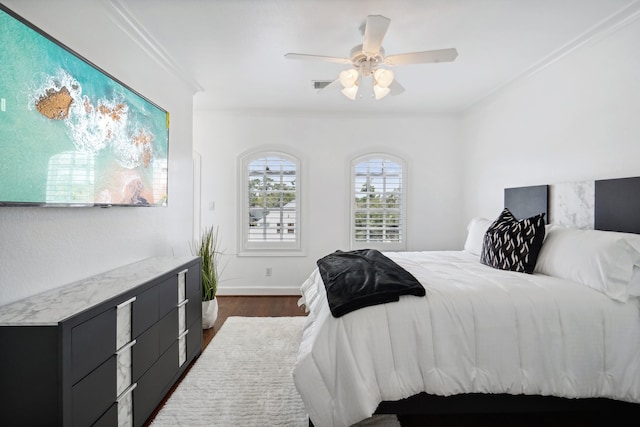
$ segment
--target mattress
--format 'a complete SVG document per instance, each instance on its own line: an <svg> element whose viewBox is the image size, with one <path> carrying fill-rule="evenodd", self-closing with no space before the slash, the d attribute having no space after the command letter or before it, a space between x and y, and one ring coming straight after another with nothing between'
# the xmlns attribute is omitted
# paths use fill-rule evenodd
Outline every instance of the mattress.
<svg viewBox="0 0 640 427"><path fill-rule="evenodd" d="M640 308L636 297L623 304L581 284L540 274L526 274L493 269L480 263L477 256L461 251L438 251L434 252L387 252L383 253L406 269L422 283L427 297L402 296L399 301L359 309L338 318L332 316L327 303L325 290L317 268L303 284L301 303L309 311L293 373L295 385L315 426L348 426L371 416L380 402L398 400L422 392L445 396L463 393L497 393L547 395L572 398L603 397L640 403Z"/></svg>

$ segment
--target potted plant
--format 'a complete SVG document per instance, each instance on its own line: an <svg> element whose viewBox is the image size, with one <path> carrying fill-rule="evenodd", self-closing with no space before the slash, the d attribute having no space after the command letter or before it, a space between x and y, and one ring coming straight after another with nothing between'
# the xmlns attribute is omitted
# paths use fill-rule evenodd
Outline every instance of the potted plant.
<svg viewBox="0 0 640 427"><path fill-rule="evenodd" d="M219 278L221 272L219 268L219 258L222 254L219 248L218 228L211 226L203 229L200 240L193 248L193 254L201 257L202 267L202 276L201 280L202 286L202 307L203 329L208 329L212 327L217 318L218 310L218 302L216 298L217 287Z"/></svg>

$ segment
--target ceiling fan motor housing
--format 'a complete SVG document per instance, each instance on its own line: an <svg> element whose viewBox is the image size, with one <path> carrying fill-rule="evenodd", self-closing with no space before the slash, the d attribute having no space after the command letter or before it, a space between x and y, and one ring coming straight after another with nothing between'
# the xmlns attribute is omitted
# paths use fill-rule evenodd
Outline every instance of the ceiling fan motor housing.
<svg viewBox="0 0 640 427"><path fill-rule="evenodd" d="M377 54L373 55L368 54L363 51L363 46L364 45L360 44L351 49L351 61L354 67L360 70L363 74L363 76L367 77L371 75L377 66L383 63L384 59L384 50L381 46Z"/></svg>

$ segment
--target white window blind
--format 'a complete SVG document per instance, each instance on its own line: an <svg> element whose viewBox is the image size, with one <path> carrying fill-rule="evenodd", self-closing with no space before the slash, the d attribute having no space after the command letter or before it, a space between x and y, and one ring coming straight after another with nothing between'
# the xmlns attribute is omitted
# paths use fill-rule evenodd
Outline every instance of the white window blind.
<svg viewBox="0 0 640 427"><path fill-rule="evenodd" d="M299 161L295 158L284 153L269 152L256 154L244 160L244 197L243 251L296 250L300 248L299 217L299 207L298 203L299 195Z"/></svg>
<svg viewBox="0 0 640 427"><path fill-rule="evenodd" d="M353 162L353 190L352 247L379 247L391 249L403 249L405 244L404 209L404 166L400 160L379 156L359 158Z"/></svg>

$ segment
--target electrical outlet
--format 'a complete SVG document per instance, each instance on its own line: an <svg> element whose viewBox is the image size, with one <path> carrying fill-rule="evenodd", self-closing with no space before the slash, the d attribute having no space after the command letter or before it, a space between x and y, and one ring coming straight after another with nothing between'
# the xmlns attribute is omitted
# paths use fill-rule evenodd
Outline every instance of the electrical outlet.
<svg viewBox="0 0 640 427"><path fill-rule="evenodd" d="M272 276L272 268L270 267L266 267L265 272L265 276Z"/></svg>

